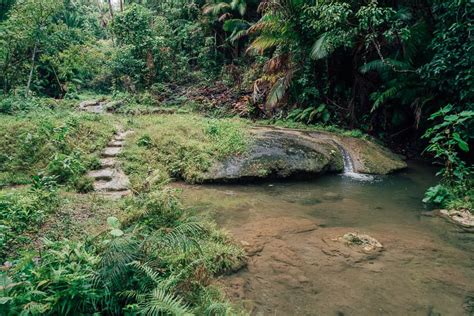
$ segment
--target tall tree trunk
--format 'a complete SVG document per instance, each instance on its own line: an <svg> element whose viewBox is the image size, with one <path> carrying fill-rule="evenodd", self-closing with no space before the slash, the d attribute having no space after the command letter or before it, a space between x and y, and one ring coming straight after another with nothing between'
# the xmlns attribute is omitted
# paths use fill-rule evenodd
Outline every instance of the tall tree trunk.
<svg viewBox="0 0 474 316"><path fill-rule="evenodd" d="M37 52L38 42L38 38L35 42L34 48L31 59L31 66L28 80L26 88L25 97L28 97L30 89L32 79L34 71L35 60Z"/></svg>
<svg viewBox="0 0 474 316"><path fill-rule="evenodd" d="M120 9L122 13L124 8L123 5L123 0L119 0L120 2Z"/></svg>
<svg viewBox="0 0 474 316"><path fill-rule="evenodd" d="M112 20L114 16L113 14L113 11L112 0L108 0L109 9Z"/></svg>

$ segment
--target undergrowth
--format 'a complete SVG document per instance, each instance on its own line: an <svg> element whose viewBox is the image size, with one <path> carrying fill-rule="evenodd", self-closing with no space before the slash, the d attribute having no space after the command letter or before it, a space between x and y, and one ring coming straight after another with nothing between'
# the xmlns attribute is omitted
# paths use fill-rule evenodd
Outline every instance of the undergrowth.
<svg viewBox="0 0 474 316"><path fill-rule="evenodd" d="M223 297L220 291L210 284L214 276L239 269L245 263L242 250L232 244L227 236L217 229L212 222L183 210L174 190L162 187L146 194L136 196L125 201L123 211L126 215L122 221L115 217L109 217L107 221L108 229L98 235L78 240L43 240L43 248L39 251L30 251L4 266L0 276L1 285L0 296L0 312L4 315L33 314L56 315L99 314L120 315L229 315L238 313Z"/></svg>
<svg viewBox="0 0 474 316"><path fill-rule="evenodd" d="M65 106L61 107L56 104L54 110L38 103L38 108L32 108L28 104L23 110L12 115L6 114L0 115L0 177L0 187L19 184L26 184L31 182L31 177L42 171L57 177L58 182L70 185L81 191L86 189L82 176L86 170L92 168L97 161L99 152L106 145L114 131L114 119L108 117L75 112ZM49 101L52 105L55 101ZM16 107L21 108L21 104Z"/></svg>

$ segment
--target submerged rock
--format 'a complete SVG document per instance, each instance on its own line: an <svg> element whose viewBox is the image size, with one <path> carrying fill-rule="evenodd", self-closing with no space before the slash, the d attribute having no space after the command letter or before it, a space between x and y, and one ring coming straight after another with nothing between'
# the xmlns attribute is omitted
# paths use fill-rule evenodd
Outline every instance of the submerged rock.
<svg viewBox="0 0 474 316"><path fill-rule="evenodd" d="M346 242L347 245L352 246L358 247L365 252L377 252L382 250L383 248L382 244L377 240L374 238L366 234L352 233L353 232L345 234L342 238L342 240Z"/></svg>
<svg viewBox="0 0 474 316"><path fill-rule="evenodd" d="M377 174L386 174L406 167L406 163L397 156L381 146L366 140L340 136L332 133L312 132L288 129L260 127L251 130L253 142L246 154L233 156L223 161L215 162L208 171L203 174L201 179L205 182L214 181L221 181L242 180L260 178L283 178L298 175L311 175L329 172L342 172L344 168L344 159L341 148L349 154L355 172Z"/></svg>

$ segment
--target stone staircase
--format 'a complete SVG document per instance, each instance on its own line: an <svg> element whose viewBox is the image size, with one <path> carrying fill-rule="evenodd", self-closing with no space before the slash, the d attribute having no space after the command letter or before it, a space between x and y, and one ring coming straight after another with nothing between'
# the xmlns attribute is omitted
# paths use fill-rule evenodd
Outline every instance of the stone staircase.
<svg viewBox="0 0 474 316"><path fill-rule="evenodd" d="M130 131L123 131L116 133L102 153L102 157L100 161L101 165L101 169L90 171L87 175L95 180L93 184L95 191L114 198L119 198L131 194L130 188L130 183L128 178L121 168L117 157L123 148L126 136L134 132L129 130Z"/></svg>

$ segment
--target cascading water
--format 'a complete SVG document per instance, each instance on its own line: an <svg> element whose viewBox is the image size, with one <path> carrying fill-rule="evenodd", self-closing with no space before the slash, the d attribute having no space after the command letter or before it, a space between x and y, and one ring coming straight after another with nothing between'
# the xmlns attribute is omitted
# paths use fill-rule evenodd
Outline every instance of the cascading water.
<svg viewBox="0 0 474 316"><path fill-rule="evenodd" d="M355 172L354 165L354 163L351 156L350 155L344 147L337 143L336 144L340 151L343 158L344 167L343 172L343 176L349 177L355 179L363 181L372 181L374 180L374 176Z"/></svg>
<svg viewBox="0 0 474 316"><path fill-rule="evenodd" d="M339 144L339 148L343 157L344 167L343 172L344 170L344 174L350 174L355 173L354 170L354 165L351 157L347 151L341 146Z"/></svg>

